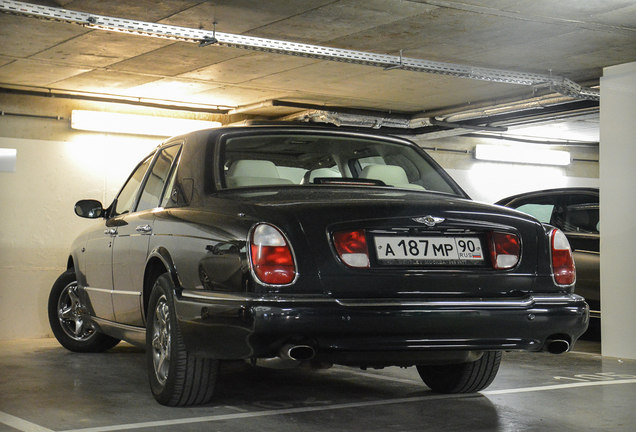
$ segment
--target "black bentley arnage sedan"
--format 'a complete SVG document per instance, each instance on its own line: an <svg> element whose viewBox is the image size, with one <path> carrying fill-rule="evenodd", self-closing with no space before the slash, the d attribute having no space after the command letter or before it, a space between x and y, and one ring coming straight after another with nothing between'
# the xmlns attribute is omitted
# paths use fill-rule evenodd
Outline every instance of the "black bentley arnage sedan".
<svg viewBox="0 0 636 432"><path fill-rule="evenodd" d="M220 360L241 359L257 366L272 361L319 366L336 364L360 367L415 366L427 386L440 393L475 392L486 388L496 376L503 350L566 352L588 326L589 312L585 299L573 293L576 275L570 247L564 233L526 214L510 209L473 202L427 154L408 140L356 130L315 126L274 125L232 127L200 131L168 139L138 165L114 200L106 209L97 200L78 201L76 214L97 221L72 244L67 269L53 286L49 302L50 327L61 344L72 351L95 352L111 348L122 339L146 348L150 387L157 402L167 405L203 404L211 401Z"/></svg>

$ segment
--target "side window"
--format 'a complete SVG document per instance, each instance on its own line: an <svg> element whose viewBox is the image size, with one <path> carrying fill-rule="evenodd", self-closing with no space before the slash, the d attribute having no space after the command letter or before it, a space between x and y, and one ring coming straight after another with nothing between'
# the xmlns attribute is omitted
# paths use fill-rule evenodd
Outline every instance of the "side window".
<svg viewBox="0 0 636 432"><path fill-rule="evenodd" d="M146 172L152 160L153 154L144 160L136 169L126 183L117 198L115 210L115 214L110 216L114 216L130 212L134 203L138 191L141 185Z"/></svg>
<svg viewBox="0 0 636 432"><path fill-rule="evenodd" d="M558 195L546 195L548 196L531 197L516 201L511 204L511 207L523 212L531 215L538 219L540 222L554 225L560 228L562 223L563 216L563 212L559 202L560 199Z"/></svg>
<svg viewBox="0 0 636 432"><path fill-rule="evenodd" d="M172 192L175 186L177 170L175 165L172 171L168 180L160 205L160 207L166 207L170 201L171 195L172 197Z"/></svg>
<svg viewBox="0 0 636 432"><path fill-rule="evenodd" d="M523 204L516 209L523 212L533 216L543 223L550 223L551 218L554 208L554 204Z"/></svg>
<svg viewBox="0 0 636 432"><path fill-rule="evenodd" d="M598 196L592 195L582 195L573 195L568 198L565 209L565 220L563 228L565 232L573 232L587 234L599 234L599 201Z"/></svg>
<svg viewBox="0 0 636 432"><path fill-rule="evenodd" d="M169 149L176 148L177 151L174 154L171 171L167 180L165 189L164 189L160 205L160 207L166 207L171 199L173 188L174 190L177 174L177 162L180 152L181 146L176 146Z"/></svg>
<svg viewBox="0 0 636 432"><path fill-rule="evenodd" d="M142 211L159 207L159 203L167 182L169 174L179 150L181 146L175 145L163 149L158 155L145 183L136 211Z"/></svg>

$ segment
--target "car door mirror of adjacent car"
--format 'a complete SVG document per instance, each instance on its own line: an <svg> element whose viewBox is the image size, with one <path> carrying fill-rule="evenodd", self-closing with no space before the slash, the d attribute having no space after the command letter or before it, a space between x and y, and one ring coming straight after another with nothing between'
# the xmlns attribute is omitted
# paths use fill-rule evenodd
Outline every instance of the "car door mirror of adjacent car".
<svg viewBox="0 0 636 432"><path fill-rule="evenodd" d="M84 218L95 219L104 216L104 210L102 205L100 201L94 200L79 200L75 205L75 213L79 216Z"/></svg>

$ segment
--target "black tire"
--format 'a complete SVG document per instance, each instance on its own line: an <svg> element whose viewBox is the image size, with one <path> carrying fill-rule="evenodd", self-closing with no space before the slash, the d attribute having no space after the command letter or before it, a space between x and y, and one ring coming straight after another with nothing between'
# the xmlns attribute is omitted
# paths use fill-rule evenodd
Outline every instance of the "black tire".
<svg viewBox="0 0 636 432"><path fill-rule="evenodd" d="M188 353L183 341L176 317L174 301L174 284L166 272L158 278L150 295L147 318L146 343L146 352L149 381L153 396L161 405L174 406L196 405L208 403L212 398L216 382L219 366L219 360L194 357Z"/></svg>
<svg viewBox="0 0 636 432"><path fill-rule="evenodd" d="M69 269L58 277L51 290L48 302L48 314L50 326L55 337L62 346L73 352L100 352L110 349L121 341L98 332L85 322L82 315L86 309L82 303L77 292L78 284L74 269Z"/></svg>
<svg viewBox="0 0 636 432"><path fill-rule="evenodd" d="M496 376L501 362L502 354L500 351L486 351L478 361L457 364L439 365L427 365L417 366L418 373L424 382L431 390L441 393L471 393L480 391L488 387L492 382Z"/></svg>

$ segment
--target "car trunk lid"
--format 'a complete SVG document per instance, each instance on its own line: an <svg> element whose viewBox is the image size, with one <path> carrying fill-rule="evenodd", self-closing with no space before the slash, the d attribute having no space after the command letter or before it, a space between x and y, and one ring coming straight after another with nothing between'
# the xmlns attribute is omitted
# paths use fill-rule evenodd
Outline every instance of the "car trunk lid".
<svg viewBox="0 0 636 432"><path fill-rule="evenodd" d="M288 233L294 249L309 249L323 290L327 295L340 299L418 299L458 297L474 298L510 296L518 296L532 289L534 277L538 271L537 265L539 224L530 218L501 207L496 207L441 193L415 192L381 187L369 188L321 186L304 187L254 192L249 196L255 198L255 193L270 193L267 204L255 204L259 207L270 207L298 222L298 233ZM509 269L498 270L494 268L489 244L493 232L510 234L519 238L521 260ZM358 267L349 265L337 250L333 235L354 231L362 232L368 251L368 266ZM294 231L293 224L281 228ZM300 250L296 250L297 255L305 253Z"/></svg>

